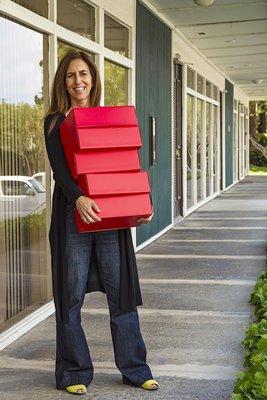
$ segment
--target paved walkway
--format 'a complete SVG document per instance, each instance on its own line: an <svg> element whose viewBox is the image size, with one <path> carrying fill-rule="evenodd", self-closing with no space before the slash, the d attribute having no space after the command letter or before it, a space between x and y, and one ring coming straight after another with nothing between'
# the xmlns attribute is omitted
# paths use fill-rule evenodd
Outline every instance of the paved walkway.
<svg viewBox="0 0 267 400"><path fill-rule="evenodd" d="M256 278L264 268L267 237L267 177L249 177L199 209L160 238L137 254L144 304L139 310L141 327L148 351L148 362L161 385L159 391L151 392L121 384L121 376L115 366L105 296L99 292L87 295L83 310L83 323L87 336L95 369L95 378L83 399L111 400L128 399L227 400L232 392L236 371L242 368L244 353L241 343L246 328L251 321L253 308L247 303ZM41 400L74 398L69 393L55 390L54 381L55 327L53 315L1 352L0 400L17 399L36 399Z"/></svg>

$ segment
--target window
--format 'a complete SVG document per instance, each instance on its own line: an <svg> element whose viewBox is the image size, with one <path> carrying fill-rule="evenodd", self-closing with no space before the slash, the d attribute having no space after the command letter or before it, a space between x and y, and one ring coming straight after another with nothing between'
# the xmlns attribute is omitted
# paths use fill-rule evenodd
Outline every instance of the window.
<svg viewBox="0 0 267 400"><path fill-rule="evenodd" d="M79 0L57 0L57 23L62 26L72 31L93 41L95 40L95 8L87 3L83 1Z"/></svg>
<svg viewBox="0 0 267 400"><path fill-rule="evenodd" d="M202 94L204 94L204 79L201 75L197 75L197 91Z"/></svg>
<svg viewBox="0 0 267 400"><path fill-rule="evenodd" d="M48 45L46 36L6 18L0 18L0 30L6 34L0 36L1 67L0 82L1 93L0 116L1 123L0 128L1 189L0 214L1 221L0 228L0 272L2 278L0 284L0 331L6 329L14 319L18 320L50 300L52 296L49 283L50 275L50 268L47 264L46 194L44 189L33 196L33 189L24 176L30 177L36 173L45 174L45 154L43 130L44 101L48 101L46 97L47 89L47 55L44 50Z"/></svg>
<svg viewBox="0 0 267 400"><path fill-rule="evenodd" d="M189 95L187 95L187 172L186 170L187 176L187 208L189 208L193 205L192 198L192 146L193 124L193 96Z"/></svg>
<svg viewBox="0 0 267 400"><path fill-rule="evenodd" d="M188 68L187 69L187 86L192 89L195 89L194 75L194 71L192 69Z"/></svg>
<svg viewBox="0 0 267 400"><path fill-rule="evenodd" d="M30 187L26 182L12 180L10 181L5 180L1 182L3 196L17 196L28 195Z"/></svg>
<svg viewBox="0 0 267 400"><path fill-rule="evenodd" d="M61 59L68 51L73 50L81 50L81 49L73 45L71 45L62 41L58 40L58 61L62 60ZM91 58L92 58L95 62L94 57L95 59L94 54L90 53L89 52L82 49L84 51L89 54Z"/></svg>
<svg viewBox="0 0 267 400"><path fill-rule="evenodd" d="M203 134L202 130L203 118L203 109L204 103L201 99L197 99L197 139L196 143L197 147L196 151L197 153L197 200L201 200L203 198L202 187L201 175L202 161L201 157L202 151L202 138Z"/></svg>
<svg viewBox="0 0 267 400"><path fill-rule="evenodd" d="M108 48L121 55L128 57L129 55L129 29L121 24L117 21L109 16L105 14L104 21L104 45Z"/></svg>
<svg viewBox="0 0 267 400"><path fill-rule="evenodd" d="M105 60L105 105L127 105L128 103L127 77L127 69L124 67L118 65L107 60Z"/></svg>
<svg viewBox="0 0 267 400"><path fill-rule="evenodd" d="M207 97L211 97L211 83L208 81L206 81L206 95Z"/></svg>
<svg viewBox="0 0 267 400"><path fill-rule="evenodd" d="M48 16L48 1L46 0L11 0L18 4L40 15L47 18Z"/></svg>

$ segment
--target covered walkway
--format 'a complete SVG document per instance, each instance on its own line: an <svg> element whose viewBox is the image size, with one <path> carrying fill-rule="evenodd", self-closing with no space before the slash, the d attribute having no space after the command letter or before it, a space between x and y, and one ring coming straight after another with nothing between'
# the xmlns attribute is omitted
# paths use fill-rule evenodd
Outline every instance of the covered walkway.
<svg viewBox="0 0 267 400"><path fill-rule="evenodd" d="M242 368L244 353L241 343L247 326L252 321L251 314L253 309L248 302L256 278L264 268L266 255L267 233L267 177L253 176L245 179L199 209L154 242L137 254L143 295L144 305L139 308L141 327L148 350L148 361L162 388L153 393L123 385L114 361L105 296L99 293L87 295L83 310L83 322L95 368L95 378L84 398L103 400L128 399L227 400L232 392L236 372ZM70 394L55 389L53 372L55 347L55 331L54 316L51 316L0 353L1 374L0 379L0 399L37 399L41 400L71 398Z"/></svg>

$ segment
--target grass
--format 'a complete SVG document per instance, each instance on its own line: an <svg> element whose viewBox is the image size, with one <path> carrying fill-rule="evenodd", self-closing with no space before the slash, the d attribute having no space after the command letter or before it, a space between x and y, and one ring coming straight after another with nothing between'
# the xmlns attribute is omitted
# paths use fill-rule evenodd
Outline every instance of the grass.
<svg viewBox="0 0 267 400"><path fill-rule="evenodd" d="M252 165L250 166L249 175L267 175L267 166L256 166Z"/></svg>

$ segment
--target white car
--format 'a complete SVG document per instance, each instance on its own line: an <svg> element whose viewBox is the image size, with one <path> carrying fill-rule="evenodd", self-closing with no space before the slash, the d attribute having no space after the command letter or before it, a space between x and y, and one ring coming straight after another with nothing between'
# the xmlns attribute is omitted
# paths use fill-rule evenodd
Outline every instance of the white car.
<svg viewBox="0 0 267 400"><path fill-rule="evenodd" d="M32 177L28 176L11 175L9 176L0 176L0 218L1 220L9 218L23 217L34 213L38 213L46 207L46 191L42 184Z"/></svg>
<svg viewBox="0 0 267 400"><path fill-rule="evenodd" d="M46 187L45 172L37 172L39 173L35 173L32 177L36 179L37 181L43 185L43 187Z"/></svg>

